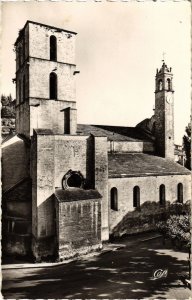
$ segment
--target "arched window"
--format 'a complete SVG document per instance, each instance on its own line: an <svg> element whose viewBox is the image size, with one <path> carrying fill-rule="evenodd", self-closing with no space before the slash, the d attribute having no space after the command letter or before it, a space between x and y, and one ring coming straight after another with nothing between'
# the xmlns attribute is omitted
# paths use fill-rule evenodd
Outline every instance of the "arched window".
<svg viewBox="0 0 192 300"><path fill-rule="evenodd" d="M163 205L161 206L165 205L165 200L166 202L165 197L165 186L163 183L161 186L160 184L159 193L159 201L160 205Z"/></svg>
<svg viewBox="0 0 192 300"><path fill-rule="evenodd" d="M158 89L160 92L163 88L163 83L161 79L158 81Z"/></svg>
<svg viewBox="0 0 192 300"><path fill-rule="evenodd" d="M53 71L51 74L50 72L50 77L49 82L50 80L49 84L50 90L50 99L57 99L57 76Z"/></svg>
<svg viewBox="0 0 192 300"><path fill-rule="evenodd" d="M133 189L133 207L137 207L136 208L140 207L140 190L139 186L135 186Z"/></svg>
<svg viewBox="0 0 192 300"><path fill-rule="evenodd" d="M183 184L181 183L180 182L177 186L177 198L179 203L183 203Z"/></svg>
<svg viewBox="0 0 192 300"><path fill-rule="evenodd" d="M171 81L168 77L167 82L167 88L169 92L171 89Z"/></svg>
<svg viewBox="0 0 192 300"><path fill-rule="evenodd" d="M56 61L57 59L57 41L56 37L52 35L51 37L50 35L50 60L52 61Z"/></svg>
<svg viewBox="0 0 192 300"><path fill-rule="evenodd" d="M25 74L23 77L23 103L25 100Z"/></svg>
<svg viewBox="0 0 192 300"><path fill-rule="evenodd" d="M117 211L118 209L118 197L117 188L113 187L111 190L110 194L111 198L110 201L112 211L113 210Z"/></svg>

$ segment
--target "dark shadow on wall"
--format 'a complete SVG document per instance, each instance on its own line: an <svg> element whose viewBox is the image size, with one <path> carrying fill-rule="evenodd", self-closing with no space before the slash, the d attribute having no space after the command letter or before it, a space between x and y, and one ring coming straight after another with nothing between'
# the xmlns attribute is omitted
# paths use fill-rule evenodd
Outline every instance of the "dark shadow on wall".
<svg viewBox="0 0 192 300"><path fill-rule="evenodd" d="M101 299L105 298L110 299L140 299L152 297L159 299L167 299L167 295L173 299L179 290L178 299L181 299L181 292L180 288L184 289L183 283L177 283L180 276L187 271L187 262L173 251L169 246L163 246L161 239L145 242L143 243L134 237L129 237L125 243L126 247L120 250L111 252L90 258L73 262L69 264L50 268L42 268L19 270L11 270L3 271L3 278L2 291L3 295L6 299L14 297L14 299L46 299L50 298L59 299ZM164 268L168 269L168 274L166 278L155 280L152 277L153 271L160 268ZM188 299L187 295L182 293L182 299ZM169 293L171 289L174 289L174 294Z"/></svg>
<svg viewBox="0 0 192 300"><path fill-rule="evenodd" d="M95 165L94 148L94 138L91 134L87 140L86 157L87 157L86 162L86 174L85 189L94 189L95 185L95 178L94 174L95 170Z"/></svg>
<svg viewBox="0 0 192 300"><path fill-rule="evenodd" d="M15 185L19 181L24 178L29 176L29 162L30 150L26 143L22 140L14 142L14 143L3 148L2 149L2 181L3 191L7 190Z"/></svg>
<svg viewBox="0 0 192 300"><path fill-rule="evenodd" d="M176 201L171 204L167 200L164 205L158 204L160 203L147 201L139 207L134 209L134 211L128 212L117 225L112 228L110 236L112 240L115 237L120 237L126 235L134 234L147 231L156 230L156 226L157 222L165 220L172 214L176 214L188 212L190 208L189 207L188 203L181 205Z"/></svg>
<svg viewBox="0 0 192 300"><path fill-rule="evenodd" d="M34 259L36 262L47 261L55 261L56 256L57 254L56 227L56 221L55 198L55 194L53 194L44 201L37 207L37 211L38 229L39 234L38 237L32 237L33 253Z"/></svg>
<svg viewBox="0 0 192 300"><path fill-rule="evenodd" d="M31 178L25 178L21 181L11 189L2 195L2 242L2 260L4 263L6 255L19 255L24 256L30 253L31 245L31 240L32 206L32 200L31 202L32 195Z"/></svg>

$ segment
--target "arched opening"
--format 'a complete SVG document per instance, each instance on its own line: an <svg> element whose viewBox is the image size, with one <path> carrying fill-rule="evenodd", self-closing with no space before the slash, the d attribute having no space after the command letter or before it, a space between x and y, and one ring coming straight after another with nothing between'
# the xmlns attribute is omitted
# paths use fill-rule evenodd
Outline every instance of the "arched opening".
<svg viewBox="0 0 192 300"><path fill-rule="evenodd" d="M110 195L111 196L110 203L111 209L117 211L118 209L118 197L117 188L113 187L111 190Z"/></svg>
<svg viewBox="0 0 192 300"><path fill-rule="evenodd" d="M170 91L171 89L171 81L168 77L167 82L167 90Z"/></svg>
<svg viewBox="0 0 192 300"><path fill-rule="evenodd" d="M158 89L160 92L163 88L163 83L161 79L158 81Z"/></svg>
<svg viewBox="0 0 192 300"><path fill-rule="evenodd" d="M183 184L181 183L180 182L177 186L177 198L179 203L183 203Z"/></svg>
<svg viewBox="0 0 192 300"><path fill-rule="evenodd" d="M50 35L50 60L52 61L56 61L57 59L57 41L56 37L52 35L51 37Z"/></svg>
<svg viewBox="0 0 192 300"><path fill-rule="evenodd" d="M159 201L160 205L164 206L165 204L165 200L166 202L165 197L165 186L163 183L161 186L160 184L159 193Z"/></svg>
<svg viewBox="0 0 192 300"><path fill-rule="evenodd" d="M82 183L82 179L79 174L75 173L74 173L67 179L67 183L68 187L75 187L80 188Z"/></svg>
<svg viewBox="0 0 192 300"><path fill-rule="evenodd" d="M63 189L74 188L83 188L84 186L84 178L80 171L75 171L69 170L64 176L62 180L62 185Z"/></svg>
<svg viewBox="0 0 192 300"><path fill-rule="evenodd" d="M51 73L50 74L50 99L57 99L57 75L53 72Z"/></svg>
<svg viewBox="0 0 192 300"><path fill-rule="evenodd" d="M135 186L133 189L133 207L137 208L140 207L140 190L139 186Z"/></svg>

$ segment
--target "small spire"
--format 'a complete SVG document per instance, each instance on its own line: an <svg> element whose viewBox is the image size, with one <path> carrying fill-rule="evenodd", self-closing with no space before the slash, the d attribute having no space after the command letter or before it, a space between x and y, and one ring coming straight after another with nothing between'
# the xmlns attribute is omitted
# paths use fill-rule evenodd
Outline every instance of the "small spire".
<svg viewBox="0 0 192 300"><path fill-rule="evenodd" d="M162 54L163 56L163 60L162 58L163 65L165 62L165 54L167 53L163 52Z"/></svg>

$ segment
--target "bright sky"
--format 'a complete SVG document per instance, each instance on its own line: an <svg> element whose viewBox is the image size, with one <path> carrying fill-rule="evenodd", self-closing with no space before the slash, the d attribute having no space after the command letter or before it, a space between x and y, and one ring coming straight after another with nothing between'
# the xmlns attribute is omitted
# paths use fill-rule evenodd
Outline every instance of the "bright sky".
<svg viewBox="0 0 192 300"><path fill-rule="evenodd" d="M26 21L30 20L59 27L77 32L76 55L77 70L81 71L77 78L77 97L78 123L134 126L144 119L153 115L155 78L156 68L160 68L162 64L163 52L165 52L165 63L172 68L174 75L175 103L175 142L181 144L185 128L189 121L190 115L191 89L190 72L191 68L190 59L190 2L186 1L177 2L173 1L159 2L138 2L134 1L130 2L109 2L104 0L100 2L75 2L2 2L2 43L3 47L1 51L2 60L1 71L1 93L7 94L11 93L15 98L15 85L11 82L15 75L15 54L13 50L13 45L17 37L19 29L23 28Z"/></svg>

